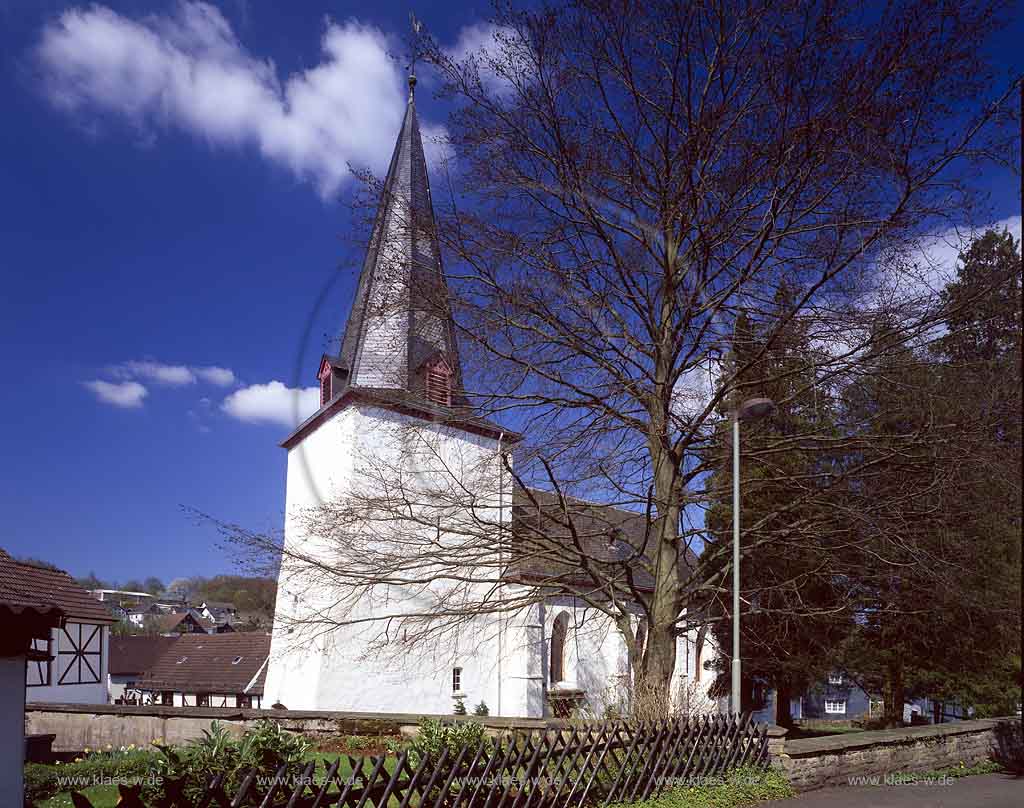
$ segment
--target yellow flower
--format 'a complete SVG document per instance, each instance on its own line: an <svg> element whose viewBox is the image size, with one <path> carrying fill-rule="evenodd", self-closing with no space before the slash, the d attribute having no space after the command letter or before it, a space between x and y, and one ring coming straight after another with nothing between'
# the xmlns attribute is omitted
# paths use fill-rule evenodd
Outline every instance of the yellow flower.
<svg viewBox="0 0 1024 808"><path fill-rule="evenodd" d="M91 748L87 747L84 750L85 755L90 753L90 749Z"/></svg>

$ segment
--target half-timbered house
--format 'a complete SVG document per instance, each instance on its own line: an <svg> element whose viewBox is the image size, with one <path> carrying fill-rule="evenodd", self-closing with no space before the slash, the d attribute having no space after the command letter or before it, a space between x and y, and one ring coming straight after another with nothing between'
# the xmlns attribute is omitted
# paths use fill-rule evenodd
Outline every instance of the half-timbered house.
<svg viewBox="0 0 1024 808"><path fill-rule="evenodd" d="M107 606L96 599L65 572L16 561L0 550L0 564L6 577L17 581L20 588L43 602L55 605L65 615L62 625L51 628L48 637L34 639L26 674L26 702L101 704L108 703L109 632L116 619Z"/></svg>
<svg viewBox="0 0 1024 808"><path fill-rule="evenodd" d="M183 634L161 652L146 672L135 680L135 689L140 692L142 703L172 706L201 707L260 708L263 704L263 688L270 645L270 636L264 633Z"/></svg>

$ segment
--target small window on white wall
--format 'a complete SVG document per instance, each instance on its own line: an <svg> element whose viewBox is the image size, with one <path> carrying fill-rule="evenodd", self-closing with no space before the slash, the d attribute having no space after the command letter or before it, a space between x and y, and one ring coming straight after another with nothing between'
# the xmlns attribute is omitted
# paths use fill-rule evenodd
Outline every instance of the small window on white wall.
<svg viewBox="0 0 1024 808"><path fill-rule="evenodd" d="M565 679L565 667L564 663L565 645L568 629L569 617L568 613L563 611L556 618L553 624L550 643L549 664L549 680L551 684L555 684Z"/></svg>
<svg viewBox="0 0 1024 808"><path fill-rule="evenodd" d="M846 701L826 700L825 703L825 713L830 714L846 714Z"/></svg>
<svg viewBox="0 0 1024 808"><path fill-rule="evenodd" d="M828 678L829 684L838 685L843 685L843 674L834 672L829 674Z"/></svg>
<svg viewBox="0 0 1024 808"><path fill-rule="evenodd" d="M457 693L461 692L461 683L462 667L454 667L452 671L452 692Z"/></svg>
<svg viewBox="0 0 1024 808"><path fill-rule="evenodd" d="M53 653L51 647L51 639L41 639L35 638L31 644L32 658L27 662L26 681L26 687L49 686L52 682L51 664Z"/></svg>

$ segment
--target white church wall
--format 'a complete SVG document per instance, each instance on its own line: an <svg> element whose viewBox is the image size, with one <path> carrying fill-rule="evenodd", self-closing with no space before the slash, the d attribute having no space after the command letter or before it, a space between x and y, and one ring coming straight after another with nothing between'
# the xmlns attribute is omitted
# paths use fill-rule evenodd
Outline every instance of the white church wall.
<svg viewBox="0 0 1024 808"><path fill-rule="evenodd" d="M537 717L550 713L545 693L549 687L584 689L591 714L600 717L608 706L622 701L631 680L625 643L610 617L569 598L503 615L486 615L428 643L405 643L395 620L388 632L386 648L377 649L384 624L378 620L343 626L297 627L288 623L331 612L335 595L311 577L281 575L264 704L282 703L289 708L446 714L454 708L453 669L460 668L460 693L469 711L483 700L493 715ZM474 465L497 465L497 441L434 425L372 406L355 405L336 414L289 451L285 541L288 549L306 551L330 563L334 551L327 540L308 533L301 517L323 502L349 495L360 479L360 458L369 457L383 466L416 467L421 483L429 487L437 463L449 469L440 476L472 475ZM451 584L437 582L419 589L371 588L338 619L359 620L426 610ZM704 701L692 694L706 688L712 677L708 672L695 685L693 635L680 639L675 690L688 690L687 703ZM548 684L551 628L560 610L570 616L563 682ZM511 481L503 479L504 524L510 524ZM452 513L447 523L456 531L460 516ZM489 518L498 521L498 503L494 501ZM704 660L709 659L710 642L705 642ZM398 530L418 530L416 524Z"/></svg>
<svg viewBox="0 0 1024 808"><path fill-rule="evenodd" d="M287 623L318 613L332 614L334 593L316 587L314 579L283 576L278 595L278 607L266 687L266 703L280 702L291 709L328 709L451 713L453 706L452 672L461 668L461 690L470 709L482 699L494 715L523 715L529 708L529 687L506 685L508 673L521 667L523 676L529 677L528 665L508 652L499 651L499 643L514 647L517 635L530 632L517 617L482 617L454 634L440 636L434 642L405 644L396 627L382 650L377 648L384 625L382 620L308 631ZM381 467L414 465L417 485L445 484L432 478L472 473L475 466L497 467L497 441L420 421L379 408L360 405L339 412L289 452L285 542L288 548L321 554L330 563L332 548L323 539L308 535L302 522L302 514L326 499L343 498L361 484L360 458L369 458ZM418 590L374 587L336 618L346 621L408 613L425 609L451 585L440 580ZM498 521L498 497L496 491L492 508L485 501L473 518ZM511 481L503 479L505 489L500 498L507 524L511 501ZM446 518L453 526L467 516L452 512ZM423 530L411 522L398 528L405 531ZM446 472L428 471L443 466Z"/></svg>
<svg viewBox="0 0 1024 808"><path fill-rule="evenodd" d="M610 617L578 600L566 597L554 599L544 606L544 627L545 645L544 672L548 690L580 690L585 691L588 711L595 717L601 717L607 708L627 698L628 676L628 655L624 640ZM551 681L551 643L555 621L563 613L568 616L568 628L564 642L563 677L560 681Z"/></svg>
<svg viewBox="0 0 1024 808"><path fill-rule="evenodd" d="M351 475L352 455L344 450L351 445L357 411L350 407L327 420L288 453L286 484L285 552L298 552L313 548L313 541L298 523L303 513L342 492L347 478ZM293 620L302 620L312 612L316 595L315 582L299 572L291 574L282 569L276 598L275 617L265 691L268 705L280 702L293 709L316 707L320 668L319 650L312 637L302 636L289 623Z"/></svg>
<svg viewBox="0 0 1024 808"><path fill-rule="evenodd" d="M684 712L700 715L721 712L720 700L710 696L716 675L714 666L720 652L708 632L704 638L698 655L698 630L692 629L677 640L677 659L672 681L672 696L677 709Z"/></svg>

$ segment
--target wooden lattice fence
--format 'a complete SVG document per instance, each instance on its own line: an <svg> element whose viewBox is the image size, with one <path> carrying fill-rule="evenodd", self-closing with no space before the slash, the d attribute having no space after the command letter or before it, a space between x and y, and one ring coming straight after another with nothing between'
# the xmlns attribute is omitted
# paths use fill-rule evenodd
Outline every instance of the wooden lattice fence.
<svg viewBox="0 0 1024 808"><path fill-rule="evenodd" d="M232 795L225 792L222 776L214 779L198 802L182 797L182 783L166 781L164 798L147 805L135 788L121 786L121 808L239 808L244 805L265 808L410 808L557 808L584 805L604 805L643 799L673 786L705 783L739 766L767 767L768 763L767 725L752 725L750 718L718 716L635 724L612 722L570 728L538 737L517 734L481 741L478 745L444 750L436 759L407 750L395 757L347 758L352 773L343 773L341 756L319 777L314 762L290 772L283 767L272 777L249 773ZM81 795L72 795L76 808L92 808L91 803Z"/></svg>

